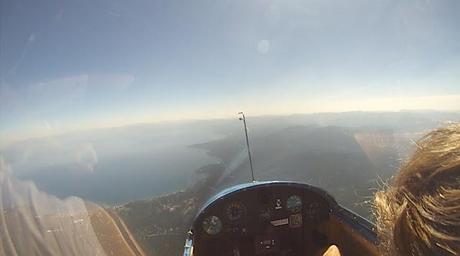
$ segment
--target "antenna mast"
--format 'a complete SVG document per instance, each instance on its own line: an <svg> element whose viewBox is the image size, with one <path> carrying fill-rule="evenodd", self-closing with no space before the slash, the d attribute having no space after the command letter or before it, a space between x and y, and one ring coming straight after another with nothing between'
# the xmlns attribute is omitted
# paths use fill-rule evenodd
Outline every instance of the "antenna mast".
<svg viewBox="0 0 460 256"><path fill-rule="evenodd" d="M252 158L250 149L250 145L249 143L247 127L246 120L245 116L243 112L239 112L238 114L242 116L238 118L240 119L238 120L242 120L244 124L245 136L246 140L247 148L249 159L251 174L252 178L252 182L255 182L253 166L252 162Z"/></svg>

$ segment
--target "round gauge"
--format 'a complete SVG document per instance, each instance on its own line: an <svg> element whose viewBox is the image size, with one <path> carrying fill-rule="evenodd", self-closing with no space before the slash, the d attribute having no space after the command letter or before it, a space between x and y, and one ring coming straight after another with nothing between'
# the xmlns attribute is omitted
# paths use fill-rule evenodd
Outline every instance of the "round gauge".
<svg viewBox="0 0 460 256"><path fill-rule="evenodd" d="M215 235L219 233L222 229L222 221L216 216L208 216L203 220L202 225L204 232L210 235Z"/></svg>
<svg viewBox="0 0 460 256"><path fill-rule="evenodd" d="M301 210L302 206L302 202L301 198L297 195L293 195L289 197L286 202L286 207L290 212L295 213L299 212Z"/></svg>
<svg viewBox="0 0 460 256"><path fill-rule="evenodd" d="M226 215L229 220L233 222L237 221L242 218L242 216L246 213L246 209L244 205L240 202L236 201L235 202L231 202L226 208Z"/></svg>

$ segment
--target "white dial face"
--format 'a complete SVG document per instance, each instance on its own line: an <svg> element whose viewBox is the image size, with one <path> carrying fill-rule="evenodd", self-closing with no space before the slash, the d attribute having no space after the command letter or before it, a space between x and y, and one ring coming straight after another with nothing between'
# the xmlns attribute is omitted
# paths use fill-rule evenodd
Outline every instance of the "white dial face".
<svg viewBox="0 0 460 256"><path fill-rule="evenodd" d="M208 216L203 220L202 225L204 232L210 235L215 235L219 233L222 229L222 221L216 216Z"/></svg>

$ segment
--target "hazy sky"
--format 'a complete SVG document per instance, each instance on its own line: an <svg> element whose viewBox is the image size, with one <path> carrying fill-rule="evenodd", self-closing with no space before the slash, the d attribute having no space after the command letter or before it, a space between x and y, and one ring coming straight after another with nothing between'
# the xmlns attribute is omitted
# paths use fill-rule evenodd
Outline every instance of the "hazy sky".
<svg viewBox="0 0 460 256"><path fill-rule="evenodd" d="M328 0L262 0L166 1L142 0L0 0L0 9L0 140L41 132L136 122L218 117L230 116L241 110L256 115L330 111L422 109L460 110L460 0L421 1L375 0L332 1Z"/></svg>

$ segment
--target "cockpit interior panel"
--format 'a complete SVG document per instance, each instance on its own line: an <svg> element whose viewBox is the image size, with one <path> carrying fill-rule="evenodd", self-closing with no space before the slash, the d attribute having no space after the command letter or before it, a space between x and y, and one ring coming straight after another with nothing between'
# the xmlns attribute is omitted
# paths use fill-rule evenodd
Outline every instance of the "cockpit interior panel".
<svg viewBox="0 0 460 256"><path fill-rule="evenodd" d="M219 255L238 256L261 255L319 255L328 245L333 244L343 246L334 232L341 232L347 236L352 236L354 232L358 232L362 242L357 240L353 248L357 249L361 248L362 252L353 255L373 255L376 240L372 224L338 205L333 198L324 191L315 187L305 184L290 182L257 182L237 186L222 192L211 199L202 209L197 216L189 233L189 239L193 240L193 255ZM342 250L349 251L350 243ZM339 225L334 229L333 224Z"/></svg>

